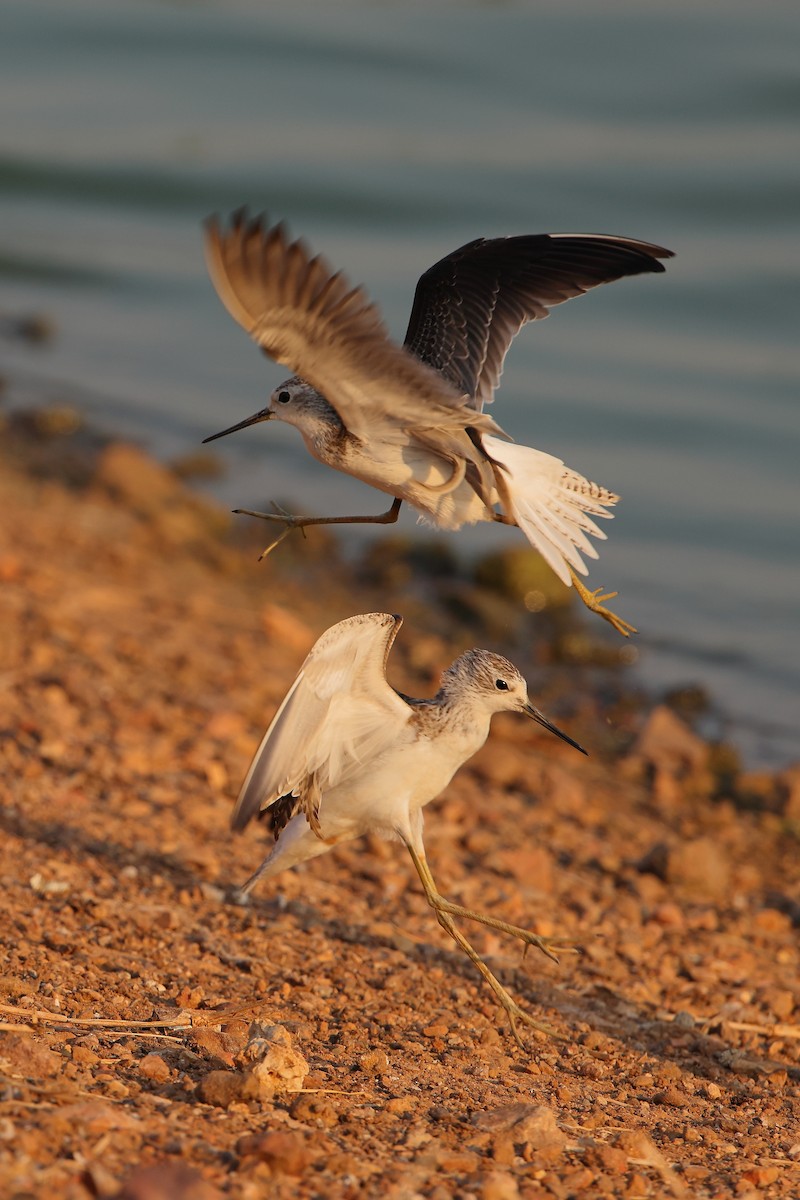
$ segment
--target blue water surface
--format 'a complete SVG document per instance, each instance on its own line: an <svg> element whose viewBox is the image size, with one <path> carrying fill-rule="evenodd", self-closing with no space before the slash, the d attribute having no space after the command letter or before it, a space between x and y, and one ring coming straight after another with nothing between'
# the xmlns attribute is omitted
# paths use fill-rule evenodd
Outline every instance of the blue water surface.
<svg viewBox="0 0 800 1200"><path fill-rule="evenodd" d="M402 337L417 276L436 259L471 237L552 230L608 231L654 240L677 251L666 273L601 288L522 332L508 358L495 416L516 439L549 451L624 496L590 581L620 589L619 611L641 627L639 671L654 688L697 680L711 688L749 762L779 763L800 757L800 622L798 265L800 261L800 10L795 0L632 0L484 3L403 0L140 2L133 0L4 0L0 22L0 312L45 311L58 328L47 348L0 343L9 404L43 392L76 401L106 429L139 438L164 457L192 451L203 436L256 410L285 371L266 362L219 305L203 266L201 221L245 203L283 219L378 299L396 336ZM231 470L218 492L227 502L258 506L276 495L308 511L379 511L381 498L312 462L293 429L261 427L219 445ZM516 542L516 531L493 528L459 534L463 552Z"/></svg>

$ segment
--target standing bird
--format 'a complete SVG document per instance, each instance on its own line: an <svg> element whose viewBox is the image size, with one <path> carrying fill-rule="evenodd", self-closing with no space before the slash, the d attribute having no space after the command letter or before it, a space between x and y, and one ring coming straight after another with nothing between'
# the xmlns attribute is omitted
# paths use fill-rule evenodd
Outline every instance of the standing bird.
<svg viewBox="0 0 800 1200"><path fill-rule="evenodd" d="M436 918L478 969L506 1011L518 1042L517 1020L539 1029L547 1029L520 1008L454 924L453 917L470 919L517 938L554 958L554 949L565 945L448 901L438 892L424 854L422 809L446 787L456 770L486 742L492 714L502 711L522 712L583 753L587 752L553 724L529 702L526 683L513 664L500 655L476 648L463 654L443 673L440 689L432 699L414 699L397 692L386 683L386 661L403 619L387 613L351 616L328 629L313 646L257 750L240 791L231 822L233 830L242 830L254 816L267 810L276 841L273 850L239 892L243 899L257 882L324 853L337 844L371 832L405 842Z"/></svg>
<svg viewBox="0 0 800 1200"><path fill-rule="evenodd" d="M394 497L390 510L377 516L313 517L235 510L286 526L264 553L268 554L292 529L321 524L394 522L405 499L434 527L452 529L483 520L519 526L566 586L574 584L583 602L625 636L636 630L603 605L617 594L588 590L578 577L588 572L581 555L598 558L586 535L606 539L592 517L608 517L619 496L579 475L550 454L515 444L483 409L493 401L509 345L524 323L547 316L551 307L599 285L625 276L665 270L660 261L672 252L642 241L605 235L549 234L472 241L436 263L418 281L404 347L390 340L379 313L362 288L353 288L320 257L311 257L303 241L291 241L283 224L270 226L239 211L225 231L213 217L206 228L206 257L211 278L225 307L270 357L298 373L274 389L267 407L204 441L274 418L296 425L313 457Z"/></svg>

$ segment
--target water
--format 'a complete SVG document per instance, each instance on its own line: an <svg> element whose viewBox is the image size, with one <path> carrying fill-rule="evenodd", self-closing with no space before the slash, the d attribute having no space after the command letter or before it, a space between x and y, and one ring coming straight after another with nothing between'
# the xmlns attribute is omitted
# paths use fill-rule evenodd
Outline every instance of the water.
<svg viewBox="0 0 800 1200"><path fill-rule="evenodd" d="M221 309L202 262L201 220L245 203L283 218L378 299L394 332L402 337L417 276L439 256L475 236L571 229L619 233L655 240L678 252L664 276L620 282L561 308L518 338L509 354L496 416L516 439L550 451L624 496L592 580L620 588L619 611L642 627L640 671L653 687L698 681L712 689L750 763L781 763L800 756L800 625L798 265L800 261L800 84L796 64L800 17L796 1L706 0L559 0L548 3L258 2L155 3L4 0L0 25L0 311L45 311L59 332L45 349L0 342L11 403L44 394L76 400L104 428L139 438L164 457L188 452L207 434L256 410L285 371L266 362ZM308 510L379 512L382 498L310 461L293 430L263 427L220 446L231 471L218 493L227 501L258 506L274 494ZM515 532L495 529L461 535L461 549L515 541Z"/></svg>

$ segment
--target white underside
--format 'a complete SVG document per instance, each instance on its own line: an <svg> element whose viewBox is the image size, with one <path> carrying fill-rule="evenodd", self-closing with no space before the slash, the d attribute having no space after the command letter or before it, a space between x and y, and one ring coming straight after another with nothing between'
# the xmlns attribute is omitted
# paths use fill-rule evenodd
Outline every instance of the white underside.
<svg viewBox="0 0 800 1200"><path fill-rule="evenodd" d="M423 855L421 809L442 792L460 765L481 747L488 735L489 719L484 713L483 718L465 723L462 729L449 731L447 736L418 737L412 725L405 729L389 749L351 773L346 782L325 792L321 800L318 816L322 838L313 832L303 811L296 814L281 833L271 853L245 888L328 851L337 843L357 838L371 832L387 838L401 838Z"/></svg>
<svg viewBox="0 0 800 1200"><path fill-rule="evenodd" d="M511 503L510 515L531 543L567 587L572 583L570 568L583 575L588 573L582 555L595 560L599 554L586 535L605 541L606 535L591 518L612 518L607 510L619 497L566 467L560 458L486 434L480 439L488 455L501 466ZM411 444L382 441L369 444L368 452L351 451L346 459L331 464L388 493L402 498L418 510L422 520L437 528L455 530L466 524L492 520L495 506L503 510L503 501L496 489L490 496L492 508L488 508L465 479L448 489L454 470L449 464L425 449Z"/></svg>

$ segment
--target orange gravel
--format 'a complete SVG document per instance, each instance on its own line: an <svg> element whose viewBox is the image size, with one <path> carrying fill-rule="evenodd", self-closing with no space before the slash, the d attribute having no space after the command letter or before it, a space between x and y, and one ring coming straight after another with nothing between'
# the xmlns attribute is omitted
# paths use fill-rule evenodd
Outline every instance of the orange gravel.
<svg viewBox="0 0 800 1200"><path fill-rule="evenodd" d="M266 830L228 833L229 812L250 755L307 648L322 628L355 611L398 609L409 618L393 657L394 684L422 695L463 644L494 644L438 610L428 619L418 597L357 581L326 538L308 538L260 567L226 518L137 451L111 445L76 486L0 459L0 887L0 1195L11 1198L210 1200L214 1197L592 1197L793 1197L800 1194L800 1041L797 925L800 921L800 771L722 778L713 752L667 708L646 709L569 696L569 673L555 673L536 698L596 755L586 760L521 720L497 719L488 745L427 811L427 847L439 888L452 899L538 931L573 937L582 950L552 963L482 928L464 929L519 1001L557 1032L557 1040L533 1034L519 1051L489 993L428 912L410 860L400 845L369 840L345 846L265 886L244 909L226 898L260 861ZM302 1090L247 1100L241 1090L243 1051L252 1020L287 1031L283 1043L308 1070Z"/></svg>

